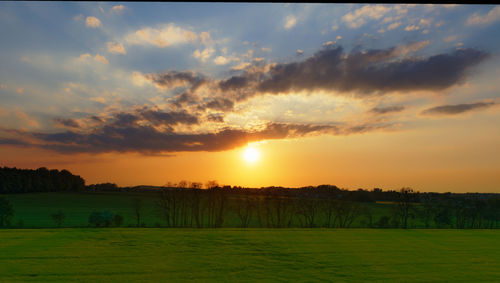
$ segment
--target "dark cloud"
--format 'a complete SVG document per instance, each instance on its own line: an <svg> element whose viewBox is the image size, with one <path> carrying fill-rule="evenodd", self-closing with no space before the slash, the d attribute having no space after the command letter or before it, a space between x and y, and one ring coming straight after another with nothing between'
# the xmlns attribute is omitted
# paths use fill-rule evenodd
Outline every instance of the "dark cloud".
<svg viewBox="0 0 500 283"><path fill-rule="evenodd" d="M207 116L207 120L213 122L223 123L224 121L224 116L219 114L211 114Z"/></svg>
<svg viewBox="0 0 500 283"><path fill-rule="evenodd" d="M400 112L404 110L406 108L403 106L389 106L387 107L376 107L370 110L370 112L379 114L383 114L396 112Z"/></svg>
<svg viewBox="0 0 500 283"><path fill-rule="evenodd" d="M477 103L464 104L448 105L444 105L431 108L425 110L421 112L421 114L428 115L454 115L474 110L484 109L492 106L496 104L493 102L479 102Z"/></svg>
<svg viewBox="0 0 500 283"><path fill-rule="evenodd" d="M140 115L145 119L155 125L169 125L184 124L191 125L199 123L198 117L190 114L185 111L173 112L165 112L154 110L148 109L144 109L139 111Z"/></svg>
<svg viewBox="0 0 500 283"><path fill-rule="evenodd" d="M176 71L166 71L166 72L154 74L148 74L144 76L151 79L155 84L168 88L173 88L185 86L190 86L191 90L195 90L205 82L205 78L194 73L189 71L178 72Z"/></svg>
<svg viewBox="0 0 500 283"><path fill-rule="evenodd" d="M59 126L73 128L80 128L80 124L74 119L68 118L70 119L62 118L55 118L53 121Z"/></svg>
<svg viewBox="0 0 500 283"><path fill-rule="evenodd" d="M39 147L63 153L93 153L116 152L139 152L145 154L170 153L184 151L223 151L243 146L250 142L263 140L280 139L300 137L313 134L324 134L345 135L375 130L386 127L382 125L364 125L352 127L337 125L322 125L271 123L264 125L261 129L247 130L226 128L212 133L176 133L170 130L161 131L149 125L117 123L114 121L90 131L81 132L69 131L58 133L36 133L22 132L24 139L20 138L14 139L0 139L0 144L21 145Z"/></svg>
<svg viewBox="0 0 500 283"><path fill-rule="evenodd" d="M249 82L249 78L246 76L234 76L226 80L220 81L218 85L221 90L225 92L225 91L243 88L243 87L247 86Z"/></svg>
<svg viewBox="0 0 500 283"><path fill-rule="evenodd" d="M195 72L185 71L180 72L174 71L167 71L162 73L152 74L148 74L144 76L152 80L155 85L169 89L185 88L182 92L178 94L172 104L180 108L181 107L186 104L192 104L197 102L196 97L196 90L201 86L207 82L207 80L204 76L193 73Z"/></svg>
<svg viewBox="0 0 500 283"><path fill-rule="evenodd" d="M260 82L257 89L262 92L279 93L285 93L290 91L313 90L335 90L343 92L357 91L359 95L364 95L376 93L380 94L393 91L430 90L435 91L442 90L462 82L466 77L469 68L478 64L488 57L486 53L478 50L470 49L460 49L448 54L440 54L425 58L414 58L408 57L401 59L397 59L394 48L383 50L371 50L346 54L341 47L331 47L317 53L313 56L303 61L276 65L270 69L268 78Z"/></svg>
<svg viewBox="0 0 500 283"><path fill-rule="evenodd" d="M474 49L459 49L449 52L426 57L410 57L406 55L412 47L408 46L380 49L362 50L360 46L348 53L339 45L331 45L307 58L293 62L276 64L267 66L257 62L241 74L217 81L211 81L202 75L187 71L179 72L172 71L146 75L157 85L172 88L183 86L185 89L178 93L171 104L180 108L189 105L197 105L199 110L211 109L228 112L234 110L234 104L260 94L268 93L273 94L287 93L291 91L313 91L317 90L334 91L341 93L352 93L360 97L370 95L382 95L392 92L406 92L424 90L436 92L461 83L466 79L472 68L488 58L488 53ZM203 83L215 88L213 93L209 98L199 99L196 91Z"/></svg>
<svg viewBox="0 0 500 283"><path fill-rule="evenodd" d="M198 106L199 111L200 110L210 109L217 110L226 112L232 110L234 106L234 104L233 100L226 98L220 97L216 97L214 98L213 98L207 102Z"/></svg>
<svg viewBox="0 0 500 283"><path fill-rule="evenodd" d="M41 142L41 147L60 152L71 153L85 152L98 153L115 151L120 152L141 152L146 153L192 151L218 151L227 150L242 146L250 142L268 139L281 139L289 137L297 137L317 132L318 133L336 129L336 126L269 123L263 130L249 131L234 129L226 129L213 133L191 134L184 134L169 132L161 132L150 126L117 127L113 124L104 126L90 133L80 133L69 131L62 133L49 134L43 133L33 133L32 136Z"/></svg>

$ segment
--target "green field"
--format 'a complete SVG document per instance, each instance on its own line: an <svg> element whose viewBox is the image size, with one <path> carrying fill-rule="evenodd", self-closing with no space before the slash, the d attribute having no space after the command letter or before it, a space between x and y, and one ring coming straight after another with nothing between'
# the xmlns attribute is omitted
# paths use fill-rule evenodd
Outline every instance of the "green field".
<svg viewBox="0 0 500 283"><path fill-rule="evenodd" d="M430 230L336 229L168 229L146 228L74 228L70 229L14 229L0 230L0 282L54 282L107 282L224 281L228 282L237 281L322 281L348 282L352 281L421 282L437 281L446 282L498 282L500 275L500 230Z"/></svg>
<svg viewBox="0 0 500 283"><path fill-rule="evenodd" d="M32 193L3 195L13 204L15 212L12 223L14 227L20 227L18 224L21 220L24 228L54 228L55 224L50 215L60 210L66 215L63 227L87 227L89 215L93 211L102 211L107 210L122 215L124 218L123 226L136 226L136 220L134 214L133 200L137 198L142 199L142 216L141 222L147 227L165 226L165 222L162 216L158 213L156 203L158 199L157 193L153 192L91 192L81 193L59 192L51 192L47 193ZM369 207L373 214L373 221L376 221L381 215L391 215L391 204L371 203L366 203L362 205ZM240 220L232 209L236 204L230 201L227 207L227 211L223 227L240 227ZM351 227L366 227L366 216L360 215L354 222ZM249 227L259 227L256 214L254 213ZM322 223L321 214L318 218L318 223Z"/></svg>

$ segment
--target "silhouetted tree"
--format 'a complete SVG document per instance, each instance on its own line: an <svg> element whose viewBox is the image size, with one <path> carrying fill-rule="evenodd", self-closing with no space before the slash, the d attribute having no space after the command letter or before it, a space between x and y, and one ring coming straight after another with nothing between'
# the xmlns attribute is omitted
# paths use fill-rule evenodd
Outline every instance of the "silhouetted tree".
<svg viewBox="0 0 500 283"><path fill-rule="evenodd" d="M255 204L256 200L255 199L251 197L250 192L248 189L242 189L245 190L236 200L235 210L241 222L241 227L245 228L248 227L254 210L255 208Z"/></svg>
<svg viewBox="0 0 500 283"><path fill-rule="evenodd" d="M398 218L399 216L400 223L405 230L408 226L408 219L412 216L411 211L412 202L414 198L413 197L413 190L409 188L402 188L399 192L399 198L397 204L396 202L395 213Z"/></svg>
<svg viewBox="0 0 500 283"><path fill-rule="evenodd" d="M336 201L336 205L334 207L335 213L338 220L337 222L339 228L346 228L350 227L356 218L360 215L361 211L361 207L360 203L348 201Z"/></svg>
<svg viewBox="0 0 500 283"><path fill-rule="evenodd" d="M142 200L139 198L134 198L133 201L133 205L134 215L136 219L136 226L139 227L140 227L142 212Z"/></svg>
<svg viewBox="0 0 500 283"><path fill-rule="evenodd" d="M302 222L305 227L313 228L315 225L315 220L319 212L319 205L320 203L318 199L303 197L301 197L296 200L296 211L299 216L300 221Z"/></svg>

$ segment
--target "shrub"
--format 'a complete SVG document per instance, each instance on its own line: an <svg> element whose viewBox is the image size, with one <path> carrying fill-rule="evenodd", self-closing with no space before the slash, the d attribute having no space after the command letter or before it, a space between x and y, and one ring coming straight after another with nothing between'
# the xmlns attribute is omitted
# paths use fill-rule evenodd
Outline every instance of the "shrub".
<svg viewBox="0 0 500 283"><path fill-rule="evenodd" d="M95 211L90 214L89 219L88 221L90 225L94 225L96 227L109 227L110 225L113 221L114 217L113 213L112 213L108 211L98 212Z"/></svg>

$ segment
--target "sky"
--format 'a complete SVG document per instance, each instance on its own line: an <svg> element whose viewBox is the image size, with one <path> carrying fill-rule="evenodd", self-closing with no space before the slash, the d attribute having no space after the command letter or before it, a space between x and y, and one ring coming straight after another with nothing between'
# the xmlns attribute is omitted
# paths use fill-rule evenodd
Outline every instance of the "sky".
<svg viewBox="0 0 500 283"><path fill-rule="evenodd" d="M296 187L329 184L348 189L366 188L398 189L407 186L419 191L454 192L500 192L500 5L398 5L247 3L176 3L0 2L0 167L66 169L83 177L88 183L114 182L121 186L162 185L183 180L201 182L216 180L219 184L254 187L271 186Z"/></svg>

